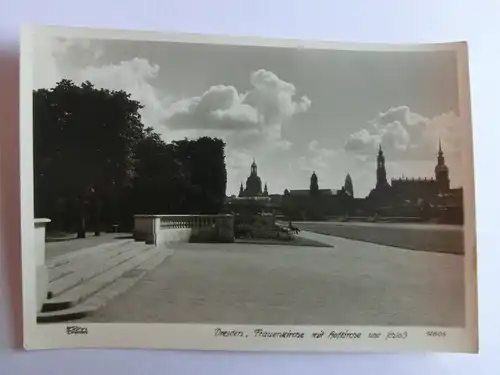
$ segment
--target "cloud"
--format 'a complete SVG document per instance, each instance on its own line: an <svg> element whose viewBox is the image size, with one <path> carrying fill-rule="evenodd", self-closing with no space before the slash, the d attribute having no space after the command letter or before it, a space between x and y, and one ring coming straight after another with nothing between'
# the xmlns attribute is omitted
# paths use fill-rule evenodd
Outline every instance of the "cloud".
<svg viewBox="0 0 500 375"><path fill-rule="evenodd" d="M250 90L241 93L234 86L220 85L213 86L198 96L180 99L170 105L166 114L165 124L169 130L168 137L179 138L205 135L221 137L226 143L226 164L228 172L228 185L230 193L239 187L240 182L246 180L253 158L270 161L262 165L264 173L272 164L278 171L292 150L293 144L283 136L283 130L289 123L292 117L309 109L312 102L305 96L296 98L297 91L294 85L281 79L272 72L262 69L252 72L249 78Z"/></svg>
<svg viewBox="0 0 500 375"><path fill-rule="evenodd" d="M53 38L45 36L38 36L34 48L35 65L34 84L35 88L50 88L63 78L73 80L77 85L88 80L98 88L104 88L112 90L124 90L131 94L131 98L140 102L145 106L140 112L144 124L149 127L153 127L158 132L164 131L164 123L167 111L171 103L171 99L155 87L152 82L158 75L160 67L144 58L135 58L114 64L104 63L101 60L104 50L100 41L96 40L69 38Z"/></svg>
<svg viewBox="0 0 500 375"><path fill-rule="evenodd" d="M140 111L144 125L151 127L161 132L171 100L168 96L166 96L151 83L158 75L160 67L158 65L150 63L147 59L139 58L134 58L130 60L122 61L117 64L97 65L89 66L75 72L72 76L74 80L78 83L88 80L94 84L97 88L104 88L112 90L123 90L131 94L131 98L140 102L145 107Z"/></svg>
<svg viewBox="0 0 500 375"><path fill-rule="evenodd" d="M308 145L308 155L300 158L299 163L299 168L303 170L316 171L321 171L325 173L328 173L332 166L334 156L339 152L331 149L322 148L317 140L311 140Z"/></svg>
<svg viewBox="0 0 500 375"><path fill-rule="evenodd" d="M182 99L170 105L167 115L166 124L169 129L181 130L196 129L203 131L212 129L226 131L238 131L239 144L258 144L263 142L274 143L275 147L286 149L290 148L290 143L282 137L283 129L293 115L307 111L312 102L305 96L295 100L296 89L293 84L280 79L277 75L269 71L261 69L252 73L249 79L251 90L240 94L235 87L222 85L213 86L199 96Z"/></svg>
<svg viewBox="0 0 500 375"><path fill-rule="evenodd" d="M71 71L75 61L82 62L98 58L101 52L99 49L91 50L91 44L89 40L72 38L73 39L49 37L42 35L36 35L33 47L33 57L34 65L33 84L35 89L53 87L55 83L66 77L67 71Z"/></svg>
<svg viewBox="0 0 500 375"><path fill-rule="evenodd" d="M251 106L243 102L244 97L240 95L236 89L231 86L218 85L211 87L204 93L200 96L180 100L172 104L169 108L167 114L168 129L196 129L205 130L209 129L224 130L254 129L260 124L259 114L257 110Z"/></svg>
<svg viewBox="0 0 500 375"><path fill-rule="evenodd" d="M446 147L448 153L455 154L459 152L460 144L459 134L463 124L460 119L453 113L445 113L433 118L428 118L412 112L406 105L389 109L387 112L380 113L372 120L368 122L367 127L357 132L350 134L345 144L345 150L362 157L371 156L375 157L377 148L382 145L385 153L401 160L425 160L434 159L438 144L438 140L441 139L444 147Z"/></svg>
<svg viewBox="0 0 500 375"><path fill-rule="evenodd" d="M294 85L288 82L282 80L272 72L262 69L252 73L250 77L250 82L253 88L249 92L245 94L245 102L253 106L262 114L264 122L268 124L281 124L287 119L298 113L306 112L311 105L311 101L304 95L295 102L296 89Z"/></svg>

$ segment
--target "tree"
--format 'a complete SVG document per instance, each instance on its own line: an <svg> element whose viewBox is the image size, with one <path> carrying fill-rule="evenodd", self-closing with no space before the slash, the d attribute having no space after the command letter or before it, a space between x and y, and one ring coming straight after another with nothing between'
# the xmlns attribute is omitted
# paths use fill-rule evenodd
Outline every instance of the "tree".
<svg viewBox="0 0 500 375"><path fill-rule="evenodd" d="M142 106L139 102L130 99L130 95L123 91L112 91L104 89L97 89L88 81L79 86L68 80L62 80L49 90L42 89L34 91L34 133L35 145L34 149L36 162L35 173L35 189L40 188L40 194L47 193L47 188L53 189L48 204L52 204L56 197L63 198L68 206L77 206L79 212L78 237L85 237L89 209L93 211L95 232L99 235L102 202L130 183L134 167L133 151L143 134L144 129L139 112Z"/></svg>
<svg viewBox="0 0 500 375"><path fill-rule="evenodd" d="M187 213L210 214L215 214L221 211L225 202L226 196L227 174L225 163L225 144L221 139L206 137L202 137L196 140L188 140L174 141L173 144L174 153L181 167L181 172L188 184L186 191L187 196L182 211Z"/></svg>
<svg viewBox="0 0 500 375"><path fill-rule="evenodd" d="M186 199L186 192L189 188L188 174L186 173L185 169L176 158L174 147L165 143L158 134L154 133L152 129L148 128L145 132L143 139L138 143L135 154L136 160L133 194L133 208L134 213L153 214L179 213L182 205Z"/></svg>
<svg viewBox="0 0 500 375"><path fill-rule="evenodd" d="M154 130L143 126L139 112L142 106L139 102L132 100L127 92L97 89L88 81L79 86L68 80L63 80L51 89L34 90L35 211L37 216L51 217L55 226L64 231L77 231L79 237L84 237L88 225L92 225L98 236L104 223L110 226L118 222L123 227L129 228L133 223L133 214L186 213L216 214L221 211L225 202L227 177L225 163L224 142L220 139L205 137L194 140L183 140L166 144Z"/></svg>

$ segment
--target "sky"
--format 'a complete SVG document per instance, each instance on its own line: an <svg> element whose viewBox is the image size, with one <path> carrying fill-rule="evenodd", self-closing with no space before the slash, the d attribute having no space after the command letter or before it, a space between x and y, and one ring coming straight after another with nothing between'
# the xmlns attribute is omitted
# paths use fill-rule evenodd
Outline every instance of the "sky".
<svg viewBox="0 0 500 375"><path fill-rule="evenodd" d="M460 186L461 144L458 129L463 125L459 116L456 60L453 52L445 51L421 52L374 52L199 44L142 41L51 38L42 34L36 38L34 50L34 88L49 88L65 77L79 83L89 79L96 87L125 90L144 105L141 114L143 123L154 128L166 142L186 137L191 138L208 135L222 138L226 143L226 163L228 174L227 195L237 194L241 183L249 176L251 163L255 159L260 177L268 186L269 193L282 193L286 189L307 189L312 172L317 173L320 189L340 189L348 172L352 176L355 197L365 197L376 184L376 153L381 144L385 154L388 179L402 177L432 177L440 138L450 172L451 186Z"/></svg>

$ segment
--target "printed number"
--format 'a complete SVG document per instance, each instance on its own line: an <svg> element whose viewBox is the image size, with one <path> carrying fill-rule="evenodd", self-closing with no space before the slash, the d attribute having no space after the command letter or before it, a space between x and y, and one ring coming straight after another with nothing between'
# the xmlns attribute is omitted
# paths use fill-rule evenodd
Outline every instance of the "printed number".
<svg viewBox="0 0 500 375"><path fill-rule="evenodd" d="M432 337L444 337L446 336L446 332L444 331L428 331L427 334L427 336Z"/></svg>
<svg viewBox="0 0 500 375"><path fill-rule="evenodd" d="M69 326L67 327L66 328L66 332L68 335L77 334L88 334L88 331L86 327L74 326Z"/></svg>

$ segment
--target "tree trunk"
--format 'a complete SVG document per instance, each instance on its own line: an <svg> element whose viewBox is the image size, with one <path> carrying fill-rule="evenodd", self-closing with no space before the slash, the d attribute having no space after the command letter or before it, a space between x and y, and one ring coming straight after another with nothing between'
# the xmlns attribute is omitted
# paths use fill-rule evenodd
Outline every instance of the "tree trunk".
<svg viewBox="0 0 500 375"><path fill-rule="evenodd" d="M101 203L99 199L96 200L95 220L95 236L100 236L101 232Z"/></svg>
<svg viewBox="0 0 500 375"><path fill-rule="evenodd" d="M85 205L83 201L83 199L80 203L79 222L77 238L85 238L86 236L86 224L85 209Z"/></svg>

